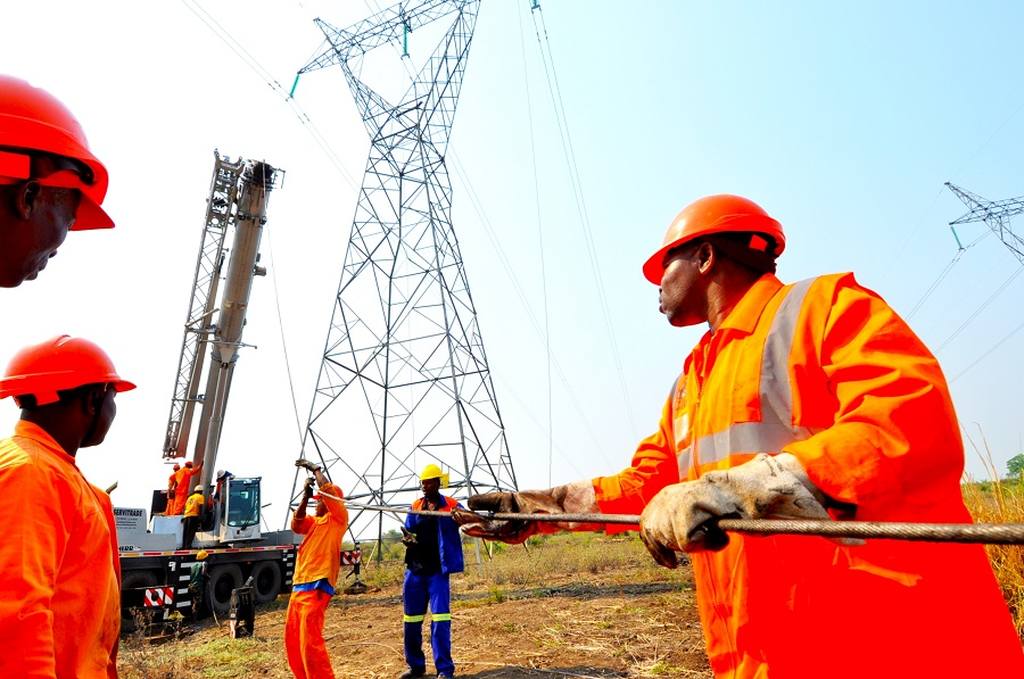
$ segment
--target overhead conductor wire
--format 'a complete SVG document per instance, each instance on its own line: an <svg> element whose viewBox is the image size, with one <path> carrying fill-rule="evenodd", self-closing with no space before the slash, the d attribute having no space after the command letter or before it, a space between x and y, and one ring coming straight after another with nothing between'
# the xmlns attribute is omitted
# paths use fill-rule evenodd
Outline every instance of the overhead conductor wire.
<svg viewBox="0 0 1024 679"><path fill-rule="evenodd" d="M530 144L536 212L543 302L544 330L546 365L548 435L548 486L553 486L553 416L551 367L551 337L543 225L540 199L536 147L532 111L532 104L526 56L525 38L522 17L522 3L517 3L520 32L520 40L523 63L526 109L530 140Z"/></svg>
<svg viewBox="0 0 1024 679"><path fill-rule="evenodd" d="M569 176L592 273L596 284L600 306L627 416L635 437L640 436L633 416L628 387L615 334L593 236L589 216L584 198L583 189L556 71L548 33L540 4L531 6L534 27L559 132L563 151L569 171Z"/></svg>

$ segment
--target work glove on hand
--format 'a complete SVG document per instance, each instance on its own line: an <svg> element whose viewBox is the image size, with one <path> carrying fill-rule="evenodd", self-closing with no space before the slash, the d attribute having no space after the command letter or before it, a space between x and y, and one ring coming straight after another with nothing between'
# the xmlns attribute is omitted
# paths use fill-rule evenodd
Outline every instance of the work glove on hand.
<svg viewBox="0 0 1024 679"><path fill-rule="evenodd" d="M710 472L693 481L674 484L663 488L644 509L640 521L640 536L648 550L659 564L671 568L678 566L676 552L719 551L728 544L729 536L717 526L717 520L725 518L759 519L766 518L807 519L831 519L824 506L825 497L809 480L799 461L792 454L782 453L774 456L760 454L748 462L728 470Z"/></svg>
<svg viewBox="0 0 1024 679"><path fill-rule="evenodd" d="M571 513L595 513L599 512L591 480L583 480L545 490L510 492L493 492L472 496L467 500L470 510L487 511L497 513L521 513L525 514L544 513L554 514ZM539 522L526 520L490 520L464 510L456 510L451 513L454 520L465 527L462 531L468 536L501 541L514 544L522 542L540 530ZM591 528L585 525L559 522L549 526L554 529Z"/></svg>
<svg viewBox="0 0 1024 679"><path fill-rule="evenodd" d="M536 491L504 492L498 491L472 496L467 501L470 510L498 513L561 513L565 511L554 497L551 490ZM536 522L525 520L486 520L480 522L481 517L472 513L454 510L451 517L461 525L467 526L463 530L465 535L514 544L521 543L540 529Z"/></svg>
<svg viewBox="0 0 1024 679"><path fill-rule="evenodd" d="M314 492L314 487L315 481L311 476L305 480L303 491L304 495L307 500L313 496Z"/></svg>
<svg viewBox="0 0 1024 679"><path fill-rule="evenodd" d="M320 466L309 460L303 459L299 459L295 461L295 466L301 468L305 469L311 473L314 473L320 469Z"/></svg>

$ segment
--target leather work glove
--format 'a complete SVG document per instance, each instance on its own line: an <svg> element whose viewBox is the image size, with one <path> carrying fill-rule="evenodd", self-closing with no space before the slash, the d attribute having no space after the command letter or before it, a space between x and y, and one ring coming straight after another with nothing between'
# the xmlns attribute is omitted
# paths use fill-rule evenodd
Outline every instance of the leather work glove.
<svg viewBox="0 0 1024 679"><path fill-rule="evenodd" d="M303 459L299 459L295 461L295 466L301 468L305 469L311 473L315 473L316 471L320 469L320 466L309 460Z"/></svg>
<svg viewBox="0 0 1024 679"><path fill-rule="evenodd" d="M314 487L315 481L312 477L308 477L305 481L303 491L305 498L308 500L313 496L314 492Z"/></svg>
<svg viewBox="0 0 1024 679"><path fill-rule="evenodd" d="M472 496L467 501L470 510L500 513L584 513L599 512L591 482L587 480L543 490L511 492L496 491ZM463 533L467 536L518 544L541 530L539 522L526 520L491 520L466 510L453 510L452 517L463 529ZM559 522L552 525L554 529L575 528L573 524Z"/></svg>
<svg viewBox="0 0 1024 679"><path fill-rule="evenodd" d="M666 567L675 568L678 562L676 552L719 551L728 544L729 538L725 531L717 528L717 520L725 518L759 519L768 518L831 520L824 506L826 498L810 481L796 457L786 452L774 456L760 454L748 462L728 470L709 472L696 480L667 486L654 497L642 513L640 523L641 539L656 561Z"/></svg>

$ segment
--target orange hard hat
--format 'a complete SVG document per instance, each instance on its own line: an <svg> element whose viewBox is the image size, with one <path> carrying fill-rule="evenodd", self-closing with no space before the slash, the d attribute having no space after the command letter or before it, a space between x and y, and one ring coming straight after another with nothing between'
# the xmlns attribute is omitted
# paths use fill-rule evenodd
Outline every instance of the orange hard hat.
<svg viewBox="0 0 1024 679"><path fill-rule="evenodd" d="M701 198L687 205L675 218L668 228L661 248L644 263L643 270L644 276L652 283L660 285L664 270L664 258L669 251L699 237L722 233L739 232L750 232L770 236L774 241L774 251L768 254L778 257L785 249L785 237L780 223L771 217L758 205L749 199L729 194L718 194ZM755 243L751 247L769 248L769 243Z"/></svg>
<svg viewBox="0 0 1024 679"><path fill-rule="evenodd" d="M18 352L10 362L4 376L0 381L0 398L32 395L39 406L59 401L58 392L89 384L112 384L118 392L134 389L135 385L119 377L109 356L96 344L88 340L62 335L41 343L27 347Z"/></svg>
<svg viewBox="0 0 1024 679"><path fill-rule="evenodd" d="M89 168L88 178L73 173L75 178L70 184L66 181L53 184L80 190L82 197L71 231L114 227L113 221L100 206L107 192L108 176L106 168L90 151L86 137L78 121L64 105L49 93L17 78L0 74L0 147L4 147L6 162L0 164L0 180L7 178L15 180L28 179L27 170L29 163L23 156L20 164L16 153L10 153L16 149L44 152L77 160Z"/></svg>

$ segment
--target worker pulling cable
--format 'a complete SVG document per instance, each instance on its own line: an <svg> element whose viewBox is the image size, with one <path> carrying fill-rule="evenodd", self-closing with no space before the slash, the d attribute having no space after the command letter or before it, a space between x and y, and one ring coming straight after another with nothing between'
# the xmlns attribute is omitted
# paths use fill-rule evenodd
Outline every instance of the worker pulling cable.
<svg viewBox="0 0 1024 679"><path fill-rule="evenodd" d="M1024 524L955 524L931 523L768 519L718 519L717 528L726 531L762 535L801 535L853 540L874 539L886 539L915 541L1014 545L1024 544ZM481 524L496 521L539 521L543 522L639 525L641 516L632 514L568 513L537 514L533 513L474 512L467 510L458 510L450 514L464 525ZM426 516L451 516L447 513L364 504L345 501L350 508L396 514L410 514Z"/></svg>

